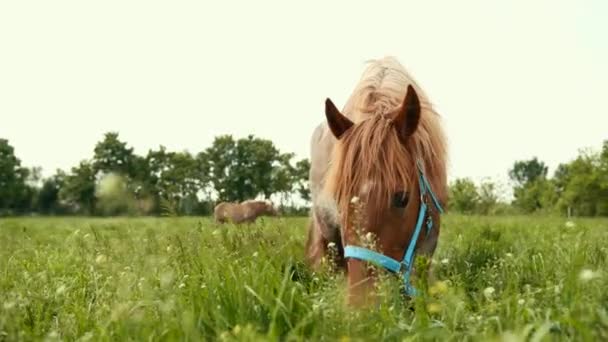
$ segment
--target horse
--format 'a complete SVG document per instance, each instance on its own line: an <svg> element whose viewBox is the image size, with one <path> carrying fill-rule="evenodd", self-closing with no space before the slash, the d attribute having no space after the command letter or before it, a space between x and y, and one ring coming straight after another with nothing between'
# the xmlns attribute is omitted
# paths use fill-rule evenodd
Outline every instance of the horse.
<svg viewBox="0 0 608 342"><path fill-rule="evenodd" d="M271 202L266 200L247 200L240 203L228 202L222 202L215 206L214 211L214 216L216 223L223 223L230 222L238 224L241 223L252 223L260 216L277 216L278 212Z"/></svg>
<svg viewBox="0 0 608 342"><path fill-rule="evenodd" d="M432 256L437 246L440 229L440 215L447 200L447 144L439 114L434 110L425 93L397 59L391 56L376 60L371 60L341 112L328 97L325 102L325 120L314 129L310 142L311 165L309 174L312 202L309 220L306 253L307 262L316 270L328 257L347 276L347 303L356 307L374 300L373 286L379 274L369 264L379 265L390 271L403 275L406 295L411 298L416 293L410 282L410 276L416 273L412 264L415 255ZM329 253L330 246L338 252Z"/></svg>

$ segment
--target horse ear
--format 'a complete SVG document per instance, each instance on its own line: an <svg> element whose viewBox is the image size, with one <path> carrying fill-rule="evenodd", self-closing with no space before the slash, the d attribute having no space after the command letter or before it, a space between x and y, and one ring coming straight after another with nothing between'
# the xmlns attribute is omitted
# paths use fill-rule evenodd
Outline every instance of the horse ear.
<svg viewBox="0 0 608 342"><path fill-rule="evenodd" d="M418 96L413 87L409 84L404 101L394 120L395 126L402 138L406 139L416 131L419 121L421 112L420 101Z"/></svg>
<svg viewBox="0 0 608 342"><path fill-rule="evenodd" d="M325 112L328 124L334 136L338 139L351 127L353 126L353 122L345 116L340 112L329 98L327 98L325 104Z"/></svg>

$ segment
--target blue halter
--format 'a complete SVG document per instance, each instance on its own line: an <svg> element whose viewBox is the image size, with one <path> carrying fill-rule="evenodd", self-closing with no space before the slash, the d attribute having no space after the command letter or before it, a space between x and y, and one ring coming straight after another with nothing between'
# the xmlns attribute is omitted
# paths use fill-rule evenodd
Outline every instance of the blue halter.
<svg viewBox="0 0 608 342"><path fill-rule="evenodd" d="M412 296L416 296L416 289L410 284L410 276L413 263L414 254L418 238L420 234L428 208L426 201L426 195L429 194L434 205L440 213L443 213L443 209L432 190L423 172L420 162L418 162L419 183L421 203L416 225L412 237L402 260L400 261L368 249L356 246L346 245L344 249L344 258L352 258L372 263L381 266L394 273L403 273L406 294ZM426 226L426 237L429 233L433 226L431 216L428 216Z"/></svg>

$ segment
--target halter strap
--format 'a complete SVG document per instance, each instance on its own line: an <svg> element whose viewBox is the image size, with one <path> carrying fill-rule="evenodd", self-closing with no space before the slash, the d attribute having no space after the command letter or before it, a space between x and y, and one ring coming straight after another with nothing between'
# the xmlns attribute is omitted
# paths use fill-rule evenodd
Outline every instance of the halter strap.
<svg viewBox="0 0 608 342"><path fill-rule="evenodd" d="M432 190L424 174L420 160L417 163L419 174L419 183L421 203L415 228L412 237L401 261L396 260L390 257L366 248L350 245L346 245L344 249L344 257L357 259L381 266L394 273L398 273L403 272L403 277L406 294L411 296L416 295L416 289L410 284L410 277L416 246L428 209L425 199L426 194L430 195L434 205L440 213L443 213L443 209ZM431 230L433 225L432 220L429 215L427 222L427 237Z"/></svg>

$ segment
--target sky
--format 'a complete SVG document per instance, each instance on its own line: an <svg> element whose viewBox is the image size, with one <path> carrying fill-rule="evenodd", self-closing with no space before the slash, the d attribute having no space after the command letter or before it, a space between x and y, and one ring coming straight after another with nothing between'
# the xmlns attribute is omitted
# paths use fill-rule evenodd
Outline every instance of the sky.
<svg viewBox="0 0 608 342"><path fill-rule="evenodd" d="M295 152L298 158L308 157L312 131L324 118L324 101L328 96L341 108L363 72L366 60L390 55L397 57L423 88L442 117L449 142L449 178L468 177L478 181L486 177L506 182L508 170L515 161L536 156L549 165L551 173L558 164L575 158L580 148L599 148L608 135L608 1L370 1L365 3L350 1L122 1L4 1L0 3L0 138L9 139L24 166L41 166L46 177L59 168L67 170L93 154L93 148L106 131L116 131L139 155L164 144L169 150L198 152L208 147L218 134L231 134L238 138L251 134L272 140L283 152Z"/></svg>

